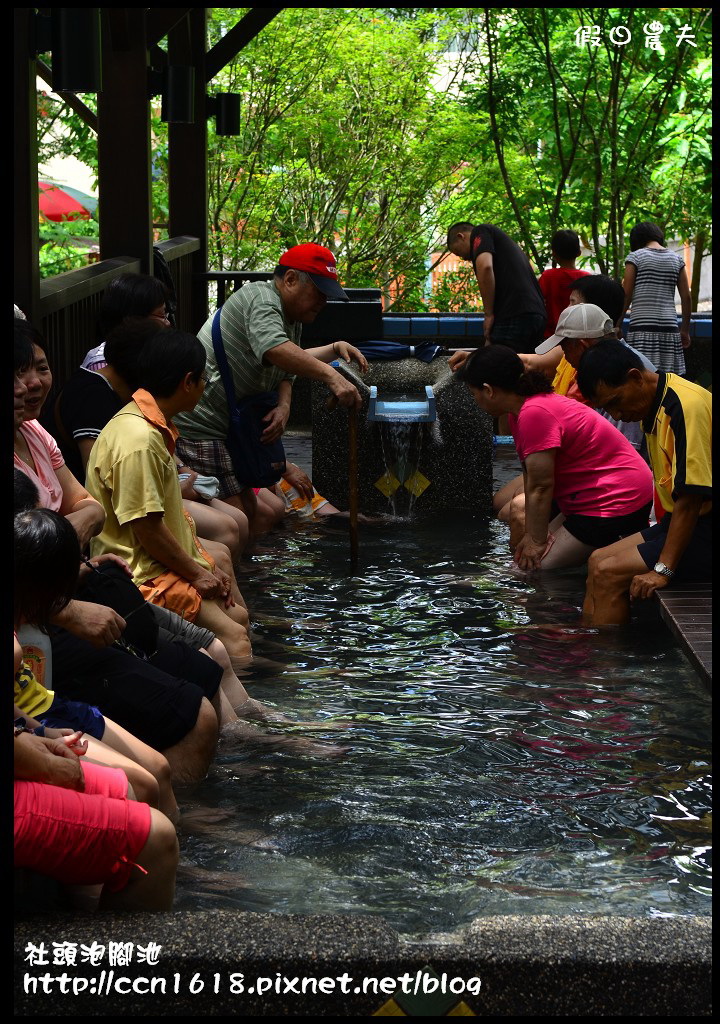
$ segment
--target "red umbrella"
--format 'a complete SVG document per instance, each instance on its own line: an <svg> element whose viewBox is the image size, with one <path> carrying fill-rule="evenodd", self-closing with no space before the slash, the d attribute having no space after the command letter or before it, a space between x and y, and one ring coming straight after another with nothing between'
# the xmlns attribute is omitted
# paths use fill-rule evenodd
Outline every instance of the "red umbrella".
<svg viewBox="0 0 720 1024"><path fill-rule="evenodd" d="M52 181L48 179L38 180L39 196L39 210L42 217L47 220L58 221L81 219L90 219L97 209L98 199L76 189Z"/></svg>

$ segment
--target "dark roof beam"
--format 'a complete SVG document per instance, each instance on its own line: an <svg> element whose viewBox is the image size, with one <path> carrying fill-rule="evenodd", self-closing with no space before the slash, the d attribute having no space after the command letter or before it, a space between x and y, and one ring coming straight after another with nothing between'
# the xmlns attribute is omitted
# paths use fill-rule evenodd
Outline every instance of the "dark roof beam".
<svg viewBox="0 0 720 1024"><path fill-rule="evenodd" d="M97 115L82 102L75 93L64 91L58 91L57 94L75 113L79 115L85 124L93 131L97 134L98 128ZM52 71L39 57L36 62L38 75L53 91Z"/></svg>
<svg viewBox="0 0 720 1024"><path fill-rule="evenodd" d="M160 70L168 66L168 53L159 46L160 45L155 44L148 47L149 53L149 60L151 68Z"/></svg>
<svg viewBox="0 0 720 1024"><path fill-rule="evenodd" d="M215 75L221 70L281 12L284 8L253 8L206 54L205 81L210 82Z"/></svg>
<svg viewBox="0 0 720 1024"><path fill-rule="evenodd" d="M158 44L161 39L165 38L172 29L184 18L188 15L192 8L155 8L148 10L146 27L148 47L151 49Z"/></svg>

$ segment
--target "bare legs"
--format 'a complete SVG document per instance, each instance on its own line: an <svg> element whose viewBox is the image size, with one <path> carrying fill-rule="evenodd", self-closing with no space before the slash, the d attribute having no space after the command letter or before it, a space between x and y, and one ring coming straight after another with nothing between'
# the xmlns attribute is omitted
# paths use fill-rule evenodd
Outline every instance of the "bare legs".
<svg viewBox="0 0 720 1024"><path fill-rule="evenodd" d="M176 744L162 752L169 763L172 781L179 783L196 782L205 777L216 750L218 735L218 720L215 710L207 698L203 698L195 725L191 731Z"/></svg>
<svg viewBox="0 0 720 1024"><path fill-rule="evenodd" d="M158 810L151 808L151 826L148 838L138 857L138 863L145 869L147 875L134 868L130 881L120 892L102 894L99 905L104 909L118 911L126 910L167 911L172 908L175 889L176 872L179 859L179 845L173 824Z"/></svg>
<svg viewBox="0 0 720 1024"><path fill-rule="evenodd" d="M252 653L248 632L249 618L245 604L236 582L233 566L227 548L214 542L202 540L202 544L206 545L208 554L212 556L217 566L227 574L231 582L231 594L235 604L227 607L225 601L217 599L203 599L196 620L197 624L210 630L216 634L232 658L250 660Z"/></svg>
<svg viewBox="0 0 720 1024"><path fill-rule="evenodd" d="M524 479L522 473L509 481L494 494L493 499L493 510L497 516L501 521L508 522L509 505L513 498L520 496L524 499Z"/></svg>
<svg viewBox="0 0 720 1024"><path fill-rule="evenodd" d="M215 499L208 504L183 498L183 504L195 523L198 537L206 538L224 545L228 548L232 559L238 558L246 546L249 535L249 527L247 519L242 510Z"/></svg>
<svg viewBox="0 0 720 1024"><path fill-rule="evenodd" d="M249 695L234 671L229 657L222 643L216 639L208 647L207 653L222 667L223 671L220 687L235 713L235 717L254 719L265 721L276 719L282 720L284 716L274 713Z"/></svg>
<svg viewBox="0 0 720 1024"><path fill-rule="evenodd" d="M220 639L231 658L238 659L241 663L245 660L249 666L252 655L251 646L246 626L247 620L247 613L244 608L237 604L233 607L226 608L221 600L202 600L200 609L195 620L197 624L210 630Z"/></svg>
<svg viewBox="0 0 720 1024"><path fill-rule="evenodd" d="M241 509L247 516L250 527L250 537L252 541L269 531L285 517L285 505L284 501L264 487L256 494L252 488L244 488L239 495L227 496L223 501Z"/></svg>
<svg viewBox="0 0 720 1024"><path fill-rule="evenodd" d="M165 757L110 719L105 718L105 729L101 743L109 747L125 760L129 759L131 763L135 763L154 780L156 795L155 800L148 800L144 795L137 795L139 799L156 806L173 821L177 820L179 813L172 785L170 765ZM137 784L133 783L136 792L138 792ZM102 763L109 763L101 758Z"/></svg>
<svg viewBox="0 0 720 1024"><path fill-rule="evenodd" d="M591 554L588 565L589 570L583 607L583 622L588 625L619 625L628 622L630 617L630 607L629 588L634 576L647 572L647 567L638 550L638 545L644 540L640 532L606 547L598 549Z"/></svg>
<svg viewBox="0 0 720 1024"><path fill-rule="evenodd" d="M244 610L245 615L243 624L247 630L249 623L249 618L247 612L247 607L238 586L236 578L231 554L226 546L203 538L200 542L214 559L219 568L228 575L231 581L231 592L233 599L238 607Z"/></svg>

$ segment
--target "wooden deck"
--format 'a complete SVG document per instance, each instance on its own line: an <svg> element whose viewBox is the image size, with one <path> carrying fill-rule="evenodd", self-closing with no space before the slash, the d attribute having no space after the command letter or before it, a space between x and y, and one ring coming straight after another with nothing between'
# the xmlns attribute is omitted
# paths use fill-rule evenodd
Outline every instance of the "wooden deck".
<svg viewBox="0 0 720 1024"><path fill-rule="evenodd" d="M700 677L711 690L712 684L712 590L710 584L695 584L658 591L656 595L660 608L661 617L675 636L684 652Z"/></svg>

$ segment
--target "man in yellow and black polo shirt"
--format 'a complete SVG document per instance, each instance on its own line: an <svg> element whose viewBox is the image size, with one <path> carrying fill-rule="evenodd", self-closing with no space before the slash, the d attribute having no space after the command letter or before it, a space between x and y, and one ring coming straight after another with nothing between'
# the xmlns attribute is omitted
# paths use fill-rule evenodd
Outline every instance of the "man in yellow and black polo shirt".
<svg viewBox="0 0 720 1024"><path fill-rule="evenodd" d="M709 391L675 374L647 371L632 350L618 342L603 341L588 351L581 359L577 381L583 395L618 420L642 422L655 484L665 514L659 524L591 554L583 617L590 625L621 624L629 619L630 599L645 598L674 581L697 582L711 579L712 551L711 517L712 499L711 443L712 423L712 403Z"/></svg>

